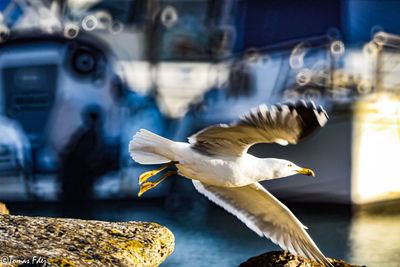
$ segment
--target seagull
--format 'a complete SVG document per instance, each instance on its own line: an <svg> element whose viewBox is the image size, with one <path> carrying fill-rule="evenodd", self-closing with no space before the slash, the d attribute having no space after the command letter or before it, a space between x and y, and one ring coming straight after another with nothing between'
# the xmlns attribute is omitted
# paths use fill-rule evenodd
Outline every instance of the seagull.
<svg viewBox="0 0 400 267"><path fill-rule="evenodd" d="M320 105L317 109L314 103L302 100L294 103L278 104L269 107L264 104L253 109L237 121L227 124L219 124L208 127L189 137L189 142L175 142L143 129L134 135L129 145L130 155L137 162L141 164L165 164L161 168L143 173L139 178L140 191L139 196L148 190L156 186L170 175L178 174L192 180L193 184L197 191L204 195L210 200L234 215L260 236L268 238L281 247L295 255L299 255L313 260L327 266L333 266L325 257L306 231L307 227L302 224L288 208L262 186L259 182L299 174L315 176L313 171L299 166L285 159L269 158L259 158L247 153L250 146L259 143L277 143L281 145L295 144L312 134L317 129L325 125L328 119L327 113ZM161 178L154 182L146 182L146 180L173 165L177 167L178 171L168 170Z"/></svg>

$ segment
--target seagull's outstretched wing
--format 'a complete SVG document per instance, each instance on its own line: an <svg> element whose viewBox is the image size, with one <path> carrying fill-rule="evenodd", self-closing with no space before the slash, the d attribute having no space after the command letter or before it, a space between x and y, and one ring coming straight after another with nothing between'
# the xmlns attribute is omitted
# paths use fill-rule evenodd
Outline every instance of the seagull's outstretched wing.
<svg viewBox="0 0 400 267"><path fill-rule="evenodd" d="M261 105L244 116L239 120L228 125L224 124L215 125L208 127L189 137L189 141L193 148L207 154L213 155L230 156L239 156L246 152L251 145L258 143L270 143L275 142L283 145L294 144L306 137L320 127L324 126L328 119L327 113L321 106L317 107L311 102L300 101L294 104L273 105L270 109L265 105Z"/></svg>
<svg viewBox="0 0 400 267"><path fill-rule="evenodd" d="M197 190L211 200L239 218L243 222L251 229L261 236L265 236L283 248L290 251L293 254L312 259L327 266L333 266L324 256L310 237L305 230L306 229L290 210L258 183L242 187L235 187L231 188L215 186L202 183L196 180L192 181Z"/></svg>

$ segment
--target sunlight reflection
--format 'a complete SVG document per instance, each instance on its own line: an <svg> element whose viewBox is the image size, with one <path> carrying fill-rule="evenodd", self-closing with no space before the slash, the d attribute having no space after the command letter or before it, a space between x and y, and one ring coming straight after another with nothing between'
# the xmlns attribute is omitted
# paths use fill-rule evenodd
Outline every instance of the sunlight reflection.
<svg viewBox="0 0 400 267"><path fill-rule="evenodd" d="M398 197L400 193L400 179L398 179L398 151L400 151L399 126L400 114L400 104L399 97L388 93L379 93L368 97L356 104L355 109L355 118L353 122L353 140L352 155L353 159L352 182L352 197L354 202L358 204L394 198Z"/></svg>
<svg viewBox="0 0 400 267"><path fill-rule="evenodd" d="M367 262L372 266L383 266L382 264L383 258L385 262L384 266L398 266L398 259L400 256L400 244L399 240L400 232L400 213L390 215L363 213L355 215L351 223L349 236L350 248L348 259L354 264L364 264Z"/></svg>

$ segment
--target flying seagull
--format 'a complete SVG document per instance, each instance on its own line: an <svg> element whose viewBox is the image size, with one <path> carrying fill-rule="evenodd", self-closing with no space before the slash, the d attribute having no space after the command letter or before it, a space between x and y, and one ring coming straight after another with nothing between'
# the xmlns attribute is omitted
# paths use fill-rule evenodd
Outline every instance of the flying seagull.
<svg viewBox="0 0 400 267"><path fill-rule="evenodd" d="M307 227L302 224L287 207L264 188L259 182L299 174L314 176L314 171L299 166L287 160L272 158L258 158L247 153L248 148L257 143L277 143L283 145L294 144L308 136L318 128L324 126L328 119L327 113L320 105L317 109L313 102L308 103L303 100L296 103L291 103L280 105L273 105L269 108L265 105L261 105L231 124L221 124L208 127L189 137L189 143L183 142L174 142L143 129L134 135L129 147L131 157L136 161L142 164L155 164L168 163L159 169L143 173L139 178L140 189L139 196L159 183L172 174L179 174L192 180L194 187L203 195L237 217L258 235L267 237L284 249L288 250L293 254L312 259L327 266L333 266L321 252L306 231ZM147 179L173 165L177 167L178 171L168 171L158 180L154 182L146 182Z"/></svg>

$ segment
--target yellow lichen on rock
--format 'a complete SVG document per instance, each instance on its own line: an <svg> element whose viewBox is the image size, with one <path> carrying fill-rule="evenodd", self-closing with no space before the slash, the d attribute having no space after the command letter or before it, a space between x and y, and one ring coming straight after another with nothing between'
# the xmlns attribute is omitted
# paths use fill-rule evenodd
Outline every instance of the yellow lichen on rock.
<svg viewBox="0 0 400 267"><path fill-rule="evenodd" d="M143 244L138 241L134 240L128 240L130 241L126 241L121 247L126 250L132 250L139 253L140 249L143 250Z"/></svg>
<svg viewBox="0 0 400 267"><path fill-rule="evenodd" d="M65 267L76 267L78 266L73 263L68 261L69 260L61 259L48 259L47 261L50 263L52 263L56 265L56 266Z"/></svg>

